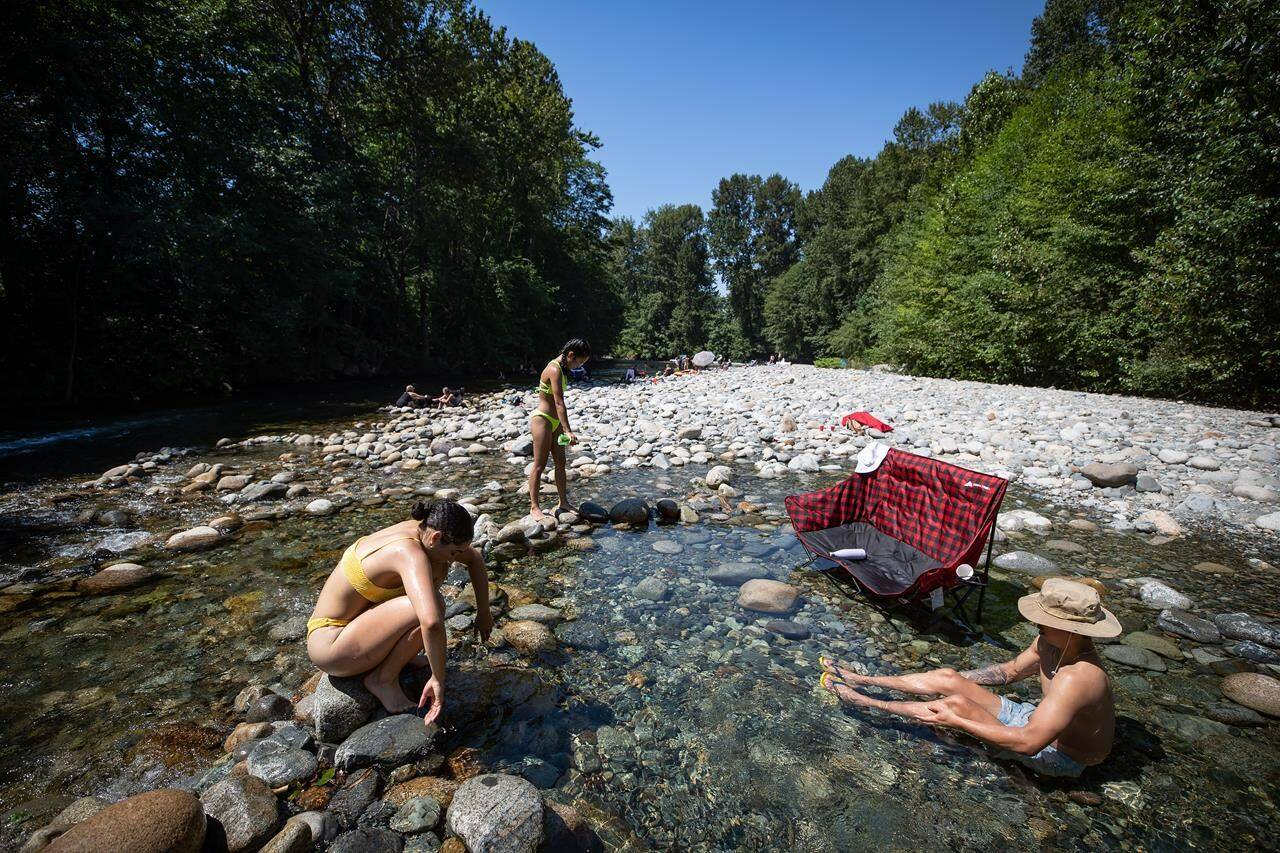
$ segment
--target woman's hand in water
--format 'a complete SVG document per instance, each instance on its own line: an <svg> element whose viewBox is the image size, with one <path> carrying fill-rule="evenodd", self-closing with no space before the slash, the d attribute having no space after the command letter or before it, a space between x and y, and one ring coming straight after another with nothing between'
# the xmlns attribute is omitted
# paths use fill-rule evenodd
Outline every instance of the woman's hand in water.
<svg viewBox="0 0 1280 853"><path fill-rule="evenodd" d="M477 635L482 642L487 642L491 634L494 625L492 615L487 613L477 615L474 625Z"/></svg>
<svg viewBox="0 0 1280 853"><path fill-rule="evenodd" d="M424 725L430 725L438 718L443 708L443 688L438 679L434 677L427 681L418 704L419 709L430 703L430 709L424 718Z"/></svg>

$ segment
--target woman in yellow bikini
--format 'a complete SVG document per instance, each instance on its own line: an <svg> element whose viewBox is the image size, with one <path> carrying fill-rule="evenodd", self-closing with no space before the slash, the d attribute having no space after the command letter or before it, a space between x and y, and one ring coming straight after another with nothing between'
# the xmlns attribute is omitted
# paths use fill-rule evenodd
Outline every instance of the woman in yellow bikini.
<svg viewBox="0 0 1280 853"><path fill-rule="evenodd" d="M540 375L537 409L531 416L531 427L533 442L533 464L529 474L530 515L534 520L544 521L549 518L541 509L539 503L539 488L549 453L554 461L554 473L559 500L556 511L575 511L567 501L565 467L565 446L575 443L576 439L570 427L563 393L568 385L568 371L582 366L590 358L590 345L584 340L576 337L565 344L559 357L548 363Z"/></svg>
<svg viewBox="0 0 1280 853"><path fill-rule="evenodd" d="M494 625L489 609L488 581L483 557L471 545L473 523L468 511L454 501L438 500L427 504L417 502L409 519L359 539L348 548L326 582L308 624L307 651L314 665L332 676L349 676L365 673L364 684L392 714L412 710L414 704L399 686L400 672L424 650L432 673L416 706L431 705L424 722L431 724L443 709L446 653L445 605L438 589L453 561L466 564L475 593L477 614L474 628L482 639L487 639Z"/></svg>

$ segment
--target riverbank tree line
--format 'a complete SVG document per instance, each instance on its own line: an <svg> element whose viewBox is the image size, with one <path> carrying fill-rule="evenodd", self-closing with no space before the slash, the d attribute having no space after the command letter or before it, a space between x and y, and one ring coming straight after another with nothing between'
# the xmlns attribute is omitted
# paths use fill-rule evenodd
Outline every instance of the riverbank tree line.
<svg viewBox="0 0 1280 853"><path fill-rule="evenodd" d="M875 157L844 156L811 193L780 175L728 175L713 189L711 209L667 204L636 220L607 218L613 204L594 135L578 126L552 63L531 44L511 37L465 0L57 0L0 4L0 161L0 357L15 381L9 404L163 393L325 377L534 368L568 336L586 333L599 353L662 358L707 348L742 359L777 351L794 358L887 362L924 374L1275 407L1280 378L1280 5L1262 0L1050 0L1034 24L1022 72L989 72L963 100L908 109Z"/></svg>
<svg viewBox="0 0 1280 853"><path fill-rule="evenodd" d="M626 308L618 350L649 356L710 347L742 357L776 351L804 360L824 357L891 363L928 375L1275 407L1280 397L1280 5L1268 0L1050 0L1033 25L1029 52L1020 75L993 71L974 85L963 103L941 102L907 110L876 157L845 157L833 165L822 188L804 195L784 177L734 174L718 183L706 216L693 206L659 208L638 223L618 219L610 230L610 261Z"/></svg>
<svg viewBox="0 0 1280 853"><path fill-rule="evenodd" d="M8 401L81 400L316 378L439 369L508 370L556 352L569 330L587 330L607 344L619 325L620 305L611 286L605 232L611 200L603 169L591 156L599 141L577 125L553 64L529 43L511 38L465 0L332 0L322 3L261 0L20 0L0 8L0 150L5 178L0 193L0 353L14 383Z"/></svg>

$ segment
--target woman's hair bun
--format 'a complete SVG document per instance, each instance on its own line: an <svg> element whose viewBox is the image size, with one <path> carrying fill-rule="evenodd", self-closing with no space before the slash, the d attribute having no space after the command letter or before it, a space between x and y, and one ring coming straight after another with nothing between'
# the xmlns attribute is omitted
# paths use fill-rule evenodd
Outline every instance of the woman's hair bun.
<svg viewBox="0 0 1280 853"><path fill-rule="evenodd" d="M426 503L422 501L417 501L413 506L411 513L411 517L415 520L421 522L426 520L428 516L428 507Z"/></svg>

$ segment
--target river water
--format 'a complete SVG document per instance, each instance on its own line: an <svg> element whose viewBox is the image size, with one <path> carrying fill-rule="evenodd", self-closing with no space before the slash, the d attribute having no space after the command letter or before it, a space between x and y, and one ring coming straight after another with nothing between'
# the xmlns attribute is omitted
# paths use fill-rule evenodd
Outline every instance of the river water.
<svg viewBox="0 0 1280 853"><path fill-rule="evenodd" d="M878 715L841 709L817 685L819 654L833 654L880 674L936 666L970 667L1006 658L1034 636L1013 607L1030 578L996 573L980 641L968 641L918 615L884 614L800 565L803 557L781 514L784 494L828 484L831 474L797 481L754 480L742 469L734 485L762 510L636 533L597 528L594 551L560 550L495 567L494 580L516 597L550 603L574 619L575 646L527 668L512 652L455 648L450 663L477 680L497 666L537 683L544 706L495 707L485 720L448 732L448 748L473 747L487 767L526 775L588 816L608 843L620 849L1012 849L1235 849L1275 846L1280 749L1277 726L1227 727L1202 715L1220 697L1217 676L1172 659L1163 673L1111 665L1120 716L1116 749L1108 761L1071 784L1038 781L969 740ZM91 491L63 499L84 475L27 476L0 495L0 697L0 846L12 846L74 796L95 793L118 797L161 784L190 784L220 756L220 743L235 721L230 702L247 683L269 683L293 692L312 672L300 641L272 639L271 629L309 613L322 580L353 538L405 517L411 490L449 486L477 496L494 480L503 490L488 498L500 523L523 515L519 470L499 458L394 476L351 469L343 486L356 500L337 515L320 519L296 512L249 523L226 545L202 554L173 555L159 548L168 534L216 516L215 504L148 497L148 486L183 483L182 473L197 461L221 461L267 473L288 467L317 482L332 475L304 452L282 462L279 444L215 452L204 445L161 469L145 483L107 494ZM1033 507L1055 521L1050 535L1011 534L1008 545L1047 554L1114 587L1107 600L1130 631L1153 625L1156 612L1139 608L1122 590L1124 578L1155 575L1218 612L1243 609L1274 619L1280 577L1250 566L1234 543L1206 536L1158 546L1135 533L1083 532L1066 526L1074 514L1042 505L1015 486L1004 508ZM792 617L810 636L787 640L737 604L737 587L712 584L707 569L733 562L757 563L800 588L804 604ZM573 498L609 503L627 496L683 498L695 492L690 471L640 469L573 484ZM121 594L87 598L71 588L73 579L125 558L164 570L162 580ZM272 422L273 427L323 434L351 426L351 408ZM131 519L120 528L74 522L86 510L124 510ZM658 602L637 599L635 584L652 577L666 585L670 597ZM1037 699L1035 689L1018 686L1016 696ZM1226 570L1196 568L1207 560Z"/></svg>

